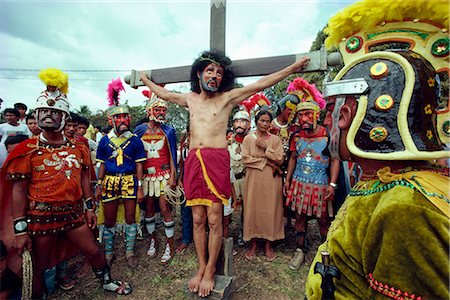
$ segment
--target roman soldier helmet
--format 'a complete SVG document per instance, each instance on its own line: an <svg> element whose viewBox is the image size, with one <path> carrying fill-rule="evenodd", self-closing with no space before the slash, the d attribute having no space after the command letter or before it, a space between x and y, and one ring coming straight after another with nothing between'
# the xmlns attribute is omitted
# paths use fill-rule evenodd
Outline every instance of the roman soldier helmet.
<svg viewBox="0 0 450 300"><path fill-rule="evenodd" d="M233 121L240 119L246 120L246 121L250 122L251 118L250 120L250 115L247 111L241 110L237 111L233 116Z"/></svg>
<svg viewBox="0 0 450 300"><path fill-rule="evenodd" d="M290 116L288 121L291 122L295 116L296 112L303 110L312 110L315 112L314 117L314 128L316 128L318 119L320 112L325 106L325 101L322 97L321 93L317 89L314 84L310 84L302 78L295 78L288 86L287 91L287 95L282 99L286 98L286 105L291 108L296 104Z"/></svg>
<svg viewBox="0 0 450 300"><path fill-rule="evenodd" d="M160 98L149 90L146 90L142 91L143 95L149 98L149 99L146 104L145 109L146 109L149 120L152 120L156 122L160 122L162 121L157 119L153 112L153 108L158 107L163 107L167 109L169 107L168 106L167 102Z"/></svg>
<svg viewBox="0 0 450 300"><path fill-rule="evenodd" d="M118 79L114 79L108 84L106 92L107 90L108 105L109 107L107 111L108 120L111 120L111 117L118 114L129 114L129 107L125 105L120 105L119 102L119 98L121 91L125 91L125 90L122 83L120 78L116 78Z"/></svg>
<svg viewBox="0 0 450 300"><path fill-rule="evenodd" d="M68 89L68 75L60 70L53 68L49 68L47 69L41 70L38 76L44 82L47 87L47 89L42 92L41 93L36 100L35 108L36 110L36 118L39 119L39 110L41 109L48 108L58 110L63 112L64 114L60 128L56 131L60 131L64 128L66 120L68 119L70 113L69 110L70 105L67 97ZM49 89L48 87L54 87L54 89Z"/></svg>
<svg viewBox="0 0 450 300"><path fill-rule="evenodd" d="M324 96L336 98L333 114L333 124L337 123L340 110L347 96L355 97L358 103L355 117L350 126L346 141L348 149L354 156L378 160L427 160L448 157L450 151L445 151L443 130L439 130L437 124L442 117L437 116L439 96L439 71L448 74L449 39L448 34L448 3L441 1L420 0L414 1L378 1L364 0L346 8L331 19L325 31L329 36L325 43L328 48L338 45L345 64L344 68L337 74L333 82L324 84ZM386 50L386 44L394 44L398 50ZM336 145L330 145L330 152L336 151Z"/></svg>

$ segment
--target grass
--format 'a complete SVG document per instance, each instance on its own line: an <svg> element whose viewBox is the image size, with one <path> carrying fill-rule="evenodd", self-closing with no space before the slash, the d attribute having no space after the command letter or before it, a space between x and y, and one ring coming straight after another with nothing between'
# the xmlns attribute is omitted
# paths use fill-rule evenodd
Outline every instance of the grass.
<svg viewBox="0 0 450 300"><path fill-rule="evenodd" d="M134 289L131 295L123 297L104 291L90 269L83 257L79 256L69 260L69 273L79 278L79 282L73 290L69 291L58 290L50 299L76 300L85 299L93 300L102 299L135 299L139 300L154 299L187 299L189 295L186 291L186 283L196 270L197 262L194 246L190 246L183 255L176 255L167 266L161 265L159 261L164 245L161 241L159 247L160 252L156 259L149 259L146 253L148 238L142 241L137 241L136 252L139 262L138 268L134 270L128 268L125 261L123 238L116 238L116 246L115 251L117 258L112 267L112 275L114 279L121 279L130 282ZM263 252L263 244L259 245L257 256L253 261L247 261L244 256L246 247L239 247L235 245L238 253L234 258L234 270L236 278L236 290L231 299L235 300L248 299L304 299L306 277L316 249L319 243L318 228L316 221L310 221L308 237L311 243L311 250L306 255L305 262L299 270L293 271L287 265L295 252L294 233L288 230L286 240L275 242L275 248L278 258L272 262L267 261ZM237 216L236 212L229 230L232 236L236 239L238 232ZM181 237L179 218L179 213L175 216L176 226L176 238ZM157 233L162 242L164 233L163 228L158 228Z"/></svg>

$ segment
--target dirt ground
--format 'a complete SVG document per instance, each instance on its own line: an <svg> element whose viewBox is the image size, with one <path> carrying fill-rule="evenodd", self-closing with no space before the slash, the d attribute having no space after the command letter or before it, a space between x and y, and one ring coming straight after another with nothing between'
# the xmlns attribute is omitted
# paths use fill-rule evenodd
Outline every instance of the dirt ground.
<svg viewBox="0 0 450 300"><path fill-rule="evenodd" d="M310 243L310 250L307 252L305 262L298 271L289 270L288 264L295 250L294 234L292 230L287 230L286 239L275 243L274 247L278 257L272 262L267 261L263 252L263 244L260 245L257 257L251 261L246 260L244 256L246 247L234 246L238 253L234 258L234 267L236 279L236 289L231 298L235 300L250 299L304 299L306 277L312 260L319 243L319 233L317 221L311 220L308 227L308 239ZM187 282L196 269L197 264L195 250L193 244L181 255L176 255L166 267L159 262L161 252L156 259L150 259L146 254L148 235L144 235L144 240L137 241L136 252L139 262L137 269L129 269L126 264L123 238L116 237L115 260L112 267L112 275L114 279L121 279L130 282L134 289L131 295L118 298L129 299L189 299L186 287ZM78 283L72 291L57 290L49 299L117 299L115 294L104 291L83 257L79 256L69 260L68 274L77 279ZM235 212L230 227L230 233L236 242L238 232L238 216L240 212ZM181 241L181 227L179 210L175 213L176 230L175 237L177 246ZM161 241L164 234L163 227L156 229ZM164 245L160 244L160 251Z"/></svg>

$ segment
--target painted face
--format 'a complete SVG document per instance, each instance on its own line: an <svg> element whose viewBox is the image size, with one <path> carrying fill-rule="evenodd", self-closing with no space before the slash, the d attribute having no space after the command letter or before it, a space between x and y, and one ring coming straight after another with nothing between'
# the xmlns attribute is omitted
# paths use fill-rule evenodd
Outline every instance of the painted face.
<svg viewBox="0 0 450 300"><path fill-rule="evenodd" d="M313 110L301 110L297 112L298 125L299 124L301 130L313 130L316 128L317 124L317 113Z"/></svg>
<svg viewBox="0 0 450 300"><path fill-rule="evenodd" d="M282 115L283 119L287 121L288 120L291 113L292 113L292 109L288 107L287 107L283 110Z"/></svg>
<svg viewBox="0 0 450 300"><path fill-rule="evenodd" d="M56 86L47 86L47 91L51 93L55 92L57 88Z"/></svg>
<svg viewBox="0 0 450 300"><path fill-rule="evenodd" d="M49 108L43 108L37 110L37 119L39 128L43 130L50 130L59 131L63 129L65 121L64 118L64 114L62 111Z"/></svg>
<svg viewBox="0 0 450 300"><path fill-rule="evenodd" d="M267 132L270 126L271 122L271 121L270 117L266 114L265 114L261 116L260 117L258 120L256 125L258 130L263 132Z"/></svg>
<svg viewBox="0 0 450 300"><path fill-rule="evenodd" d="M200 76L200 80L202 89L206 92L212 93L216 92L219 88L222 81L224 70L224 68L214 63L210 63L212 64L207 65L205 69L201 72Z"/></svg>
<svg viewBox="0 0 450 300"><path fill-rule="evenodd" d="M28 119L26 123L30 131L31 131L33 135L38 135L41 131L38 126L37 123L36 119Z"/></svg>
<svg viewBox="0 0 450 300"><path fill-rule="evenodd" d="M166 107L157 106L150 109L152 110L149 113L149 120L154 120L154 121L163 123L166 121L166 117L167 109Z"/></svg>
<svg viewBox="0 0 450 300"><path fill-rule="evenodd" d="M77 133L79 124L76 122L68 121L65 126L64 131L65 135L69 138L73 138L75 135Z"/></svg>
<svg viewBox="0 0 450 300"><path fill-rule="evenodd" d="M112 118L114 128L116 132L116 133L121 134L129 130L131 119L130 115L125 113L123 113L121 114L113 115Z"/></svg>
<svg viewBox="0 0 450 300"><path fill-rule="evenodd" d="M336 159L348 161L353 161L352 156L346 144L347 133L356 111L357 106L355 97L332 97L327 100L326 110L327 112L323 124L328 129L330 138L329 150L332 157Z"/></svg>
<svg viewBox="0 0 450 300"><path fill-rule="evenodd" d="M233 128L235 133L241 135L241 134L245 134L249 128L249 124L248 120L244 119L237 119L233 121Z"/></svg>

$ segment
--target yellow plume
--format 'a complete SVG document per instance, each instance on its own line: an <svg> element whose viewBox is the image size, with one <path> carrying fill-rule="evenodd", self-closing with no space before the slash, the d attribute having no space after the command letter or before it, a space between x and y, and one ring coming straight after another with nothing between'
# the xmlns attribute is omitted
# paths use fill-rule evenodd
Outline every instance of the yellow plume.
<svg viewBox="0 0 450 300"><path fill-rule="evenodd" d="M59 69L51 68L46 68L48 69L41 70L41 71L38 76L46 85L47 86L55 86L60 89L61 93L68 94L68 75L60 70Z"/></svg>
<svg viewBox="0 0 450 300"><path fill-rule="evenodd" d="M351 5L343 9L330 19L328 25L324 31L329 36L324 43L328 50L338 46L343 38L347 38L358 32L368 30L383 22L396 22L415 19L432 21L447 29L449 26L449 13L448 0L362 0Z"/></svg>

